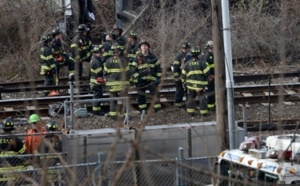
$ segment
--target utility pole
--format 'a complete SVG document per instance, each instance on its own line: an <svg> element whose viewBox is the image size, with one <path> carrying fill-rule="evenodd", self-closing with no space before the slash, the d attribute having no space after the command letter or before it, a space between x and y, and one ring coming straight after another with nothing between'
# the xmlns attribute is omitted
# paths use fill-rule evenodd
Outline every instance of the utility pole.
<svg viewBox="0 0 300 186"><path fill-rule="evenodd" d="M211 0L212 10L212 24L213 44L215 71L215 85L216 107L216 114L217 126L218 142L220 151L228 148L228 141L227 134L226 130L228 125L227 121L226 102L225 74L224 50L222 42L221 21L221 9L220 0Z"/></svg>
<svg viewBox="0 0 300 186"><path fill-rule="evenodd" d="M230 149L238 148L237 147L237 127L235 121L234 97L234 87L233 72L232 57L231 36L230 24L229 7L229 0L221 0L222 4L221 3L222 11L222 15L223 29L222 27L224 38L224 47L225 57L226 79L227 106L228 112L228 127L229 135Z"/></svg>

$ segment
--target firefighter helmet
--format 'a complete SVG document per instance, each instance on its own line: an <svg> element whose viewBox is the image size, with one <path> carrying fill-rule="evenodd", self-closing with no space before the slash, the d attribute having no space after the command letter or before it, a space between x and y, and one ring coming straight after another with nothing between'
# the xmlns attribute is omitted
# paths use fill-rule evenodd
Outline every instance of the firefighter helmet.
<svg viewBox="0 0 300 186"><path fill-rule="evenodd" d="M101 53L103 48L103 46L101 45L96 45L95 47L94 45L92 52L95 53Z"/></svg>
<svg viewBox="0 0 300 186"><path fill-rule="evenodd" d="M212 42L211 40L207 42L205 47L206 49L210 49L213 48L213 40Z"/></svg>
<svg viewBox="0 0 300 186"><path fill-rule="evenodd" d="M45 43L52 41L52 38L50 34L45 34L41 37L41 41Z"/></svg>
<svg viewBox="0 0 300 186"><path fill-rule="evenodd" d="M184 42L181 47L185 49L191 48L191 47L190 43L186 42Z"/></svg>
<svg viewBox="0 0 300 186"><path fill-rule="evenodd" d="M15 130L14 126L14 122L12 118L9 117L7 118L3 121L3 125L2 129L5 130Z"/></svg>
<svg viewBox="0 0 300 186"><path fill-rule="evenodd" d="M48 121L46 125L46 130L49 131L57 131L58 130L58 126L56 122L54 121Z"/></svg>
<svg viewBox="0 0 300 186"><path fill-rule="evenodd" d="M85 24L81 24L79 25L78 26L76 32L80 33L89 31L90 30Z"/></svg>
<svg viewBox="0 0 300 186"><path fill-rule="evenodd" d="M62 34L63 33L60 28L56 27L58 28L54 28L51 33L53 37L54 37L59 34Z"/></svg>
<svg viewBox="0 0 300 186"><path fill-rule="evenodd" d="M32 114L29 118L29 123L34 123L38 121L40 121L40 117L36 114Z"/></svg>
<svg viewBox="0 0 300 186"><path fill-rule="evenodd" d="M201 52L202 51L198 48L200 47L193 47L191 51L192 56L198 56Z"/></svg>
<svg viewBox="0 0 300 186"><path fill-rule="evenodd" d="M136 40L137 38L137 34L138 36L137 32L136 32L132 30L131 30L128 37L131 38L132 38Z"/></svg>
<svg viewBox="0 0 300 186"><path fill-rule="evenodd" d="M111 46L111 51L114 53L112 54L117 54L117 52L121 51L121 47L116 43Z"/></svg>
<svg viewBox="0 0 300 186"><path fill-rule="evenodd" d="M124 29L120 26L116 24L113 26L113 30L119 30L121 33L123 30Z"/></svg>
<svg viewBox="0 0 300 186"><path fill-rule="evenodd" d="M139 44L139 48L144 44L148 46L148 48L150 48L150 44L145 40L141 41Z"/></svg>

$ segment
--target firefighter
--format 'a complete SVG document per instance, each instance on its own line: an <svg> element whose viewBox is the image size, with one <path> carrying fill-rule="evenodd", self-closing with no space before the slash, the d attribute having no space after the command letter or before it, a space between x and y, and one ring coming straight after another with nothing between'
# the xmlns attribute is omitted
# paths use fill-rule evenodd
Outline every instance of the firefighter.
<svg viewBox="0 0 300 186"><path fill-rule="evenodd" d="M45 182L52 183L55 185L58 185L58 174L57 170L47 170L48 167L52 167L57 165L61 162L60 161L59 155L53 155L53 153L61 153L62 151L62 141L57 134L54 133L58 131L58 126L56 122L54 121L50 121L46 123L46 130L47 132L45 136L41 141L41 142L38 146L36 153L41 153L43 154L48 153L52 153L52 155L48 156L40 156L40 166L43 168L42 175L45 175L44 179L42 176L42 180Z"/></svg>
<svg viewBox="0 0 300 186"><path fill-rule="evenodd" d="M140 52L139 47L138 39L137 37L137 33L134 31L130 31L129 35L127 39L127 43L125 47L125 52L124 52L129 62L130 65L133 61L134 63L135 57L136 59L136 54Z"/></svg>
<svg viewBox="0 0 300 186"><path fill-rule="evenodd" d="M134 73L134 68L135 60L137 56L138 53L140 53L139 44L137 36L137 33L134 31L130 31L129 35L127 39L127 43L125 47L125 51L124 54L129 63L130 73L129 71L130 77L132 77ZM130 83L134 88L134 82L132 82L132 79L130 79Z"/></svg>
<svg viewBox="0 0 300 186"><path fill-rule="evenodd" d="M104 49L102 45L98 45L93 48L93 54L90 66L90 72L91 76L90 79L91 88L93 92L93 97L94 99L98 99L103 97L103 87L105 83L104 80L103 76L103 72L104 64L102 59L102 55L104 51ZM105 113L101 111L100 102L93 102L93 106L92 108L93 114L103 116L104 114Z"/></svg>
<svg viewBox="0 0 300 186"><path fill-rule="evenodd" d="M116 43L112 45L111 50L113 52L113 56L108 59L104 64L104 69L106 86L107 86L111 97L119 97L124 94L129 83L128 79L127 79L129 68L128 64L126 60L120 56L122 49L117 43ZM109 115L112 119L116 120L118 115L116 105L117 107L117 101L111 101L110 104L110 110Z"/></svg>
<svg viewBox="0 0 300 186"><path fill-rule="evenodd" d="M16 171L23 170L25 169L24 162L25 160L22 158L16 156L26 154L26 149L21 139L20 140L17 136L13 136L12 131L15 130L13 118L8 118L3 121L2 130L5 131L1 134L0 141L0 153L1 159L0 157L1 166L0 170L2 174L0 176L0 185L6 185L7 183L8 182L13 181L17 181L15 175L3 174L4 173L8 171ZM5 156L14 156L16 157L2 158Z"/></svg>
<svg viewBox="0 0 300 186"><path fill-rule="evenodd" d="M191 51L192 59L187 62L184 66L182 70L181 78L184 88L187 89L187 112L192 116L194 116L195 112L195 98L198 94L200 102L200 115L205 116L206 116L208 112L207 107L207 99L205 95L204 96L205 88L206 90L208 84L207 80L209 73L209 68L204 61L200 60L199 57L201 50L197 47L193 47Z"/></svg>
<svg viewBox="0 0 300 186"><path fill-rule="evenodd" d="M180 80L181 72L181 71L186 62L190 60L191 58L190 49L191 47L189 43L185 42L184 42L181 47L182 51L177 55L174 62L173 63L173 74L175 82L176 87L175 98L175 106L180 108L184 106L183 98L184 94L184 91L181 79Z"/></svg>
<svg viewBox="0 0 300 186"><path fill-rule="evenodd" d="M69 66L68 67L69 74L73 73L74 75L75 69L75 60L68 55L63 49L62 43L63 39L63 32L58 28L56 28L52 30L52 38L53 36L52 45L52 54L56 61L57 70L57 74L59 75L59 71L61 67L65 66ZM58 84L58 82L55 83Z"/></svg>
<svg viewBox="0 0 300 186"><path fill-rule="evenodd" d="M139 108L142 113L147 110L146 94L146 90L149 90L151 95L153 95L154 105L154 111L156 112L160 110L161 110L161 106L159 98L159 94L158 85L160 84L161 74L162 68L161 70L160 62L155 55L150 52L149 47L150 49L150 44L146 41L145 40L140 42L139 47L141 51L137 56L136 60L133 64L134 70L133 78L133 82L136 83L136 89L137 87L139 97L138 98L138 102Z"/></svg>
<svg viewBox="0 0 300 186"><path fill-rule="evenodd" d="M82 79L83 67L83 62L90 62L91 59L92 43L89 36L88 37L88 33L90 29L84 24L79 24L77 30L76 29L77 34L72 41L71 48L72 58L75 59L76 63L75 62L76 68L76 70L80 80Z"/></svg>
<svg viewBox="0 0 300 186"><path fill-rule="evenodd" d="M207 91L208 97L208 105L207 103L208 110L212 110L211 111L215 110L215 82L214 65L213 47L213 41L208 41L205 48L206 48L207 51L204 56L204 59L209 66L210 70L209 71L208 88L208 93Z"/></svg>
<svg viewBox="0 0 300 186"><path fill-rule="evenodd" d="M112 38L111 34L105 34L105 40L104 40L102 45L104 50L103 54L102 55L102 61L105 63L108 58L112 57L111 47L112 45Z"/></svg>
<svg viewBox="0 0 300 186"><path fill-rule="evenodd" d="M120 50L120 55L123 56L123 52L125 49L126 41L124 37L122 36L123 30L123 28L119 26L116 23L113 27L113 31L112 29L111 33L113 41L113 42L118 44L121 51Z"/></svg>
<svg viewBox="0 0 300 186"><path fill-rule="evenodd" d="M45 80L44 82L44 86L48 86L55 85L55 78L57 74L57 70L54 58L53 59L51 44L52 39L51 35L47 34L44 34L41 39L43 43L43 44L40 50L40 59L41 69L40 74L44 76ZM44 95L47 96L48 96L49 92L48 91L44 91Z"/></svg>
<svg viewBox="0 0 300 186"><path fill-rule="evenodd" d="M40 143L43 136L42 132L43 133L47 132L46 131L44 127L43 128L43 123L40 118L37 114L32 114L29 118L29 123L31 124L31 128L32 129L28 130L27 135L25 139L25 144L27 152L27 153L31 154L35 153L39 144ZM41 134L39 135L32 135L34 134Z"/></svg>

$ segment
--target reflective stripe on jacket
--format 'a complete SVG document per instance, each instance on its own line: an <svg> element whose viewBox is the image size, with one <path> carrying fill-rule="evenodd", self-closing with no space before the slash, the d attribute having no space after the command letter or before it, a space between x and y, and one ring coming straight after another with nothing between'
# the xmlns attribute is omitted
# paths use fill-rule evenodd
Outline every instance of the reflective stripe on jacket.
<svg viewBox="0 0 300 186"><path fill-rule="evenodd" d="M194 90L201 90L207 86L208 84L207 78L209 73L209 68L205 62L194 58L186 63L182 71L181 79L184 84L186 84L187 88Z"/></svg>
<svg viewBox="0 0 300 186"><path fill-rule="evenodd" d="M106 82L106 86L110 87L109 88L109 91L114 92L120 91L124 89L126 85L129 85L128 77L129 67L127 61L123 58L114 56L110 58L104 63L104 69Z"/></svg>

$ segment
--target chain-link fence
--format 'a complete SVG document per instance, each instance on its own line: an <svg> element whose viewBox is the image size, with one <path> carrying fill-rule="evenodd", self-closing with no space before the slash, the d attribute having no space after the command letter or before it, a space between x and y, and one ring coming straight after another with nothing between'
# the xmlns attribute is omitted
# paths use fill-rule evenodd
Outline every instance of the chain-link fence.
<svg viewBox="0 0 300 186"><path fill-rule="evenodd" d="M144 160L142 161L134 160L134 154L122 161L113 161L102 153L98 153L98 160L88 163L71 163L68 161L69 155L67 152L52 153L43 153L16 155L0 154L0 161L1 165L0 172L0 185L76 185L80 182L80 185L167 185L199 185L211 183L211 174L214 170L215 157L195 158L183 158L183 148L179 148L179 153L178 158L174 159Z"/></svg>
<svg viewBox="0 0 300 186"><path fill-rule="evenodd" d="M126 186L133 185L160 185L169 186L176 185L180 186L189 185L206 185L212 183L212 175L215 171L215 157L184 158L180 157L173 160L156 160L134 161L114 161L110 163L107 170L101 170L106 172L102 175L103 177L109 185L122 185Z"/></svg>

